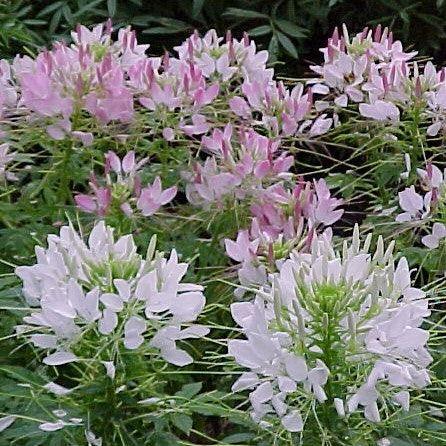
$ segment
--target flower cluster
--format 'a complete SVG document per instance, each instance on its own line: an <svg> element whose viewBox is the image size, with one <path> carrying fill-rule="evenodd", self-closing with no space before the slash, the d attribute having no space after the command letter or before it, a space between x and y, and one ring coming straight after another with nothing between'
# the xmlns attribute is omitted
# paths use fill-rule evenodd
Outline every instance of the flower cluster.
<svg viewBox="0 0 446 446"><path fill-rule="evenodd" d="M337 208L343 201L332 197L324 179L312 182L300 180L292 189L285 187L281 182L271 186L258 195L257 199L251 206L251 225L249 229L239 231L236 242L226 238L225 243L227 255L240 264L238 271L239 280L242 287L265 284L267 270L275 270L277 261L287 257L293 249L308 250L315 235L320 229L331 225L341 218L343 210ZM236 291L236 296L244 293L242 288Z"/></svg>
<svg viewBox="0 0 446 446"><path fill-rule="evenodd" d="M38 116L52 118L52 123L48 128L49 134L56 139L63 139L67 133L71 133L73 123L81 117L82 113L86 112L93 116L103 125L113 121L129 122L133 116L133 95L126 82L127 72L131 65L144 58L148 45L137 45L134 31L129 28L120 30L116 43L111 40L112 25L108 22L104 25L96 25L92 31L81 25L72 34L74 42L70 47L62 42L55 43L52 49L40 52L34 60L28 56L18 56L13 60L12 68L17 86L20 95L18 105L26 108ZM86 144L90 143L91 135L72 134Z"/></svg>
<svg viewBox="0 0 446 446"><path fill-rule="evenodd" d="M315 111L313 107L313 101L312 90L304 92L304 86L299 83L289 91L282 82L270 81L253 81L245 80L241 87L243 96L236 96L229 100L230 109L240 117L255 125L254 117L260 115L259 124L276 136L291 136L306 132L311 136L318 136L327 132L334 121L325 114L315 117Z"/></svg>
<svg viewBox="0 0 446 446"><path fill-rule="evenodd" d="M422 237L421 242L430 249L434 249L438 247L443 239L446 239L446 227L444 223L446 216L446 169L443 173L436 165L429 163L425 169L417 169L424 195L420 195L415 189L413 185L405 189L399 193L399 203L400 207L404 212L397 215L396 221L401 223L406 222L416 222L422 225L433 223L430 231L427 229L430 233Z"/></svg>
<svg viewBox="0 0 446 446"><path fill-rule="evenodd" d="M327 95L326 99L315 102L317 110L325 110L333 105L337 109L345 108L351 103L358 104L359 113L365 118L385 122L399 121L402 112L416 108L422 111L422 116L429 124L427 135L434 136L445 127L446 113L446 71L442 67L438 72L431 62L426 63L422 73L416 61L408 64L418 52L405 53L400 41L394 41L392 33L380 26L373 30L366 28L351 39L344 24L342 35L335 29L326 47L321 50L324 55L324 64L310 67L321 77L310 81L314 93Z"/></svg>
<svg viewBox="0 0 446 446"><path fill-rule="evenodd" d="M177 254L173 249L168 260L155 251L153 238L145 259L136 253L136 247L130 234L113 241L113 229L100 222L92 229L87 245L71 226L62 227L59 236L48 235L48 248L36 247L37 264L30 266L16 267L16 273L23 281L23 293L28 303L34 308L23 320L24 324L17 327L17 331L27 337L36 346L52 352L42 360L46 365L58 365L76 361L86 361L101 360L110 376L114 375L115 364L120 343L128 350L137 349L148 340L148 347L153 350L159 350L161 357L166 361L179 366L183 366L193 361L190 355L176 346L176 341L205 336L209 330L205 327L189 323L195 321L205 304L201 286L181 281L188 267L187 263L179 263ZM98 354L97 350L102 344L103 348Z"/></svg>
<svg viewBox="0 0 446 446"><path fill-rule="evenodd" d="M293 175L289 171L294 161L294 157L280 150L280 141L262 136L253 130L241 130L235 133L231 124L227 124L223 130L214 129L212 135L202 137L201 144L204 151L210 155L203 164L195 163L193 173L184 173L187 180L186 193L188 200L193 204L208 207L212 204L222 205L225 201L244 200L248 201L263 192L265 186L281 179L289 178Z"/></svg>
<svg viewBox="0 0 446 446"><path fill-rule="evenodd" d="M191 137L204 134L213 128L216 114L228 115L231 110L235 113L232 117L248 125L259 125L274 134L288 136L305 132L312 136L323 134L331 127L332 119L318 113L313 106L312 91L305 92L302 83L291 89L273 80L274 70L266 67L268 51L258 51L254 42L246 35L240 40L234 39L229 31L225 39L218 37L215 30L211 30L201 37L196 32L174 49L176 55L166 54L160 57L146 56L147 45L137 44L135 32L128 28L119 30L116 42L112 38L112 27L109 21L90 30L80 24L72 34L73 43L56 42L51 49L39 52L35 58L17 55L11 65L5 60L0 61L0 81L2 88L0 99L0 109L6 116L18 114L25 117L25 124L42 121L52 139L61 140L70 137L88 145L93 143L95 130L115 125L118 136L129 132L131 125L143 126L151 133L170 141L184 135Z"/></svg>
<svg viewBox="0 0 446 446"><path fill-rule="evenodd" d="M150 216L157 212L160 207L172 201L178 191L175 186L162 190L161 180L158 176L151 185L143 186L137 171L147 162L146 158L136 163L134 151L129 151L121 160L112 150L105 155L105 185L101 185L92 172L90 183L92 195L81 194L75 195L75 201L78 207L88 213L93 213L101 217L108 215L114 212L121 212L130 218L137 210L144 216Z"/></svg>
<svg viewBox="0 0 446 446"><path fill-rule="evenodd" d="M342 253L334 250L330 235L326 233L314 239L309 253L295 251L282 264L278 273L271 276L267 285L261 288L253 302L234 303L231 307L233 317L246 338L228 341L229 352L241 366L249 369L233 384L233 391L252 389L249 395L253 419L268 427L278 417L287 431L295 432L303 430L303 419L311 419L313 405L327 407L331 418L331 411L345 417L361 408L366 418L374 423L380 420L380 402L387 401L385 411L390 409L388 402L405 410L409 410L410 390L422 388L431 382L426 368L432 359L425 347L430 333L419 327L430 312L425 293L411 286L410 273L406 259L401 258L395 268L392 243L385 251L382 238L378 240L376 252L372 255L369 251L371 233L361 246L357 225L351 244L344 243Z"/></svg>

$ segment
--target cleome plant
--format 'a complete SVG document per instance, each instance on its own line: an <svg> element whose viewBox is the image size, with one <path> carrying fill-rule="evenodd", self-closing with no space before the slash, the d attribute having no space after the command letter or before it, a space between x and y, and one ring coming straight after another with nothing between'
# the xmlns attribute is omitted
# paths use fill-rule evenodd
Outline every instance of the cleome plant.
<svg viewBox="0 0 446 446"><path fill-rule="evenodd" d="M245 33L236 37L229 30L223 38L212 28L202 36L196 31L172 49L156 55L149 45L139 43L131 27L114 29L111 20L91 27L78 24L69 41L55 41L52 46L0 61L0 336L0 445L35 446L211 446L422 446L446 444L445 308L446 286L446 70L406 49L387 27L366 28L353 36L345 25L333 31L312 76L304 79L278 78L269 54Z"/></svg>

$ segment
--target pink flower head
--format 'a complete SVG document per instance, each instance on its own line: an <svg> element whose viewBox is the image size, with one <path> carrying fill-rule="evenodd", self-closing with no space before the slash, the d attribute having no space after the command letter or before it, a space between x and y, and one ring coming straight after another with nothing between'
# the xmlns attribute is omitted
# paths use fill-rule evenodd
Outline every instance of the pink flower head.
<svg viewBox="0 0 446 446"><path fill-rule="evenodd" d="M321 223L327 226L331 225L340 219L344 212L344 209L336 209L342 204L342 200L331 197L330 191L327 186L325 180L319 179L318 181L314 181L314 187L316 196L316 200L312 204L313 208L311 212L313 223L317 225L317 224Z"/></svg>
<svg viewBox="0 0 446 446"><path fill-rule="evenodd" d="M429 192L423 197L415 191L414 185L410 187L399 193L399 202L400 206L405 212L401 213L396 217L396 221L401 222L423 219L427 216L430 211L430 205L433 193Z"/></svg>
<svg viewBox="0 0 446 446"><path fill-rule="evenodd" d="M99 216L105 216L107 213L112 200L111 191L108 187L97 187L92 185L94 195L79 194L74 197L76 203L79 208L85 212L97 214Z"/></svg>
<svg viewBox="0 0 446 446"><path fill-rule="evenodd" d="M152 215L158 211L161 206L166 204L173 200L177 192L176 186L171 187L163 191L160 178L157 176L152 185L143 188L137 202L137 208L141 211L142 215L147 216Z"/></svg>
<svg viewBox="0 0 446 446"><path fill-rule="evenodd" d="M438 247L442 239L446 239L446 226L441 223L437 222L433 224L432 233L423 237L421 241L424 245L430 249L434 249Z"/></svg>
<svg viewBox="0 0 446 446"><path fill-rule="evenodd" d="M259 240L255 240L251 241L247 230L243 230L238 232L237 238L235 242L229 239L225 239L225 246L227 255L235 261L240 262L252 260L255 256L259 245Z"/></svg>
<svg viewBox="0 0 446 446"><path fill-rule="evenodd" d="M73 104L70 98L64 97L53 87L50 77L45 73L42 72L38 73L25 73L21 79L21 87L22 91L21 102L27 107L39 114L45 116L55 116L59 115L65 117L70 117L73 108Z"/></svg>

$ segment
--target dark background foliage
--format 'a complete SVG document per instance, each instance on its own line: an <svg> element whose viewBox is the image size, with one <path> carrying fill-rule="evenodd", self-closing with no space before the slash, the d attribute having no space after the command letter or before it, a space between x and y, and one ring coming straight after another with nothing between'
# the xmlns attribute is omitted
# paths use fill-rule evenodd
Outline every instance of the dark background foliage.
<svg viewBox="0 0 446 446"><path fill-rule="evenodd" d="M306 69L308 61L319 61L318 48L323 47L332 27L346 23L352 32L359 32L363 26L381 24L392 27L397 38L403 41L404 45L418 49L421 55L433 57L437 63L443 63L446 58L446 7L446 0L230 0L44 0L40 1L18 0L0 0L0 57L11 57L17 52L34 51L35 47L47 45L56 38L69 38L69 32L78 23L90 25L112 17L116 26L130 24L138 30L139 40L150 43L153 53L157 53L178 43L195 29L202 32L215 27L221 36L230 28L238 38L246 29L261 47L269 49L273 60L281 60L277 68L279 72L294 76L302 74Z"/></svg>

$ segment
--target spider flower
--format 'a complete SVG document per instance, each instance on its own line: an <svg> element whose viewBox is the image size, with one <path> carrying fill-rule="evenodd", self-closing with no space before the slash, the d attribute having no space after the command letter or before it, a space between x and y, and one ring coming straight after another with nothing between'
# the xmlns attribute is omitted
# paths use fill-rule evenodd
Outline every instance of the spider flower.
<svg viewBox="0 0 446 446"><path fill-rule="evenodd" d="M16 274L23 280L23 294L31 307L30 314L23 317L23 324L17 327L18 332L28 337L30 342L48 353L42 362L55 366L71 362L101 360L109 375L114 375L114 364L116 352L121 347L128 350L144 348L152 355L160 355L165 361L180 366L191 363L193 359L188 353L177 346L175 342L185 339L202 337L208 333L208 329L202 326L191 324L198 316L205 304L202 285L181 282L189 264L180 262L174 249L166 259L161 253L155 253L154 238L151 242L146 258L138 254L132 236L126 235L114 241L113 229L100 222L95 225L86 243L70 225L62 227L59 235L48 235L48 248L36 247L37 264L29 266L16 267Z"/></svg>
<svg viewBox="0 0 446 446"><path fill-rule="evenodd" d="M187 181L186 194L189 201L193 204L208 207L215 202L220 205L226 200L252 198L261 192L265 186L291 176L289 171L293 164L293 157L285 152L280 152L280 141L263 136L253 130L242 130L237 133L233 132L233 125L227 124L223 130L214 129L211 136L202 136L202 146L204 151L213 155L205 160L204 165L196 164L193 173L184 173Z"/></svg>
<svg viewBox="0 0 446 446"><path fill-rule="evenodd" d="M259 192L250 209L252 218L249 230L240 230L236 241L225 239L226 254L232 259L240 263L238 273L240 284L244 287L264 284L266 280L266 271L276 271L276 262L286 258L291 251L296 248L302 250L308 249L311 244L312 237L323 229L328 227L340 219L343 214L343 209L337 209L343 202L331 196L330 192L324 180L320 179L314 182L299 180L293 189L285 188L283 184L279 183ZM236 290L237 297L243 293L243 287Z"/></svg>
<svg viewBox="0 0 446 446"><path fill-rule="evenodd" d="M229 353L241 367L248 369L233 385L233 391L250 390L251 416L266 427L280 419L284 428L292 432L303 431L305 419L309 423L314 416L331 426L329 419L338 414L346 420L359 409L370 422L377 422L390 409L409 410L411 391L425 387L430 381L428 366L432 360L426 346L430 333L420 327L430 312L424 292L411 286L410 270L404 256L396 265L393 254L393 242L385 251L382 238L378 240L376 252L370 253L371 233L361 245L357 225L350 246L346 241L340 253L335 250L329 235L325 234L313 239L310 253L294 252L281 264L279 272L270 276L268 283L260 289L254 301L231 304L231 314L241 329L244 339L229 340L228 345Z"/></svg>
<svg viewBox="0 0 446 446"><path fill-rule="evenodd" d="M446 212L446 169L443 173L440 168L430 162L425 169L417 169L421 187L426 192L422 195L417 192L414 185L406 188L398 194L400 207L404 212L397 215L395 220L400 223L411 222L422 225L428 233L421 238L421 243L430 249L438 248L442 240L446 238L446 225L444 224Z"/></svg>
<svg viewBox="0 0 446 446"><path fill-rule="evenodd" d="M154 214L164 205L172 201L178 191L175 186L163 190L160 177L156 177L153 183L143 187L139 175L139 170L147 161L147 158L136 162L134 150L129 152L121 160L112 150L105 155L105 179L101 184L93 173L91 177L90 185L92 194L77 194L74 199L78 207L85 212L95 214L102 217L116 213L123 214L129 217L138 212L144 216L149 216Z"/></svg>

